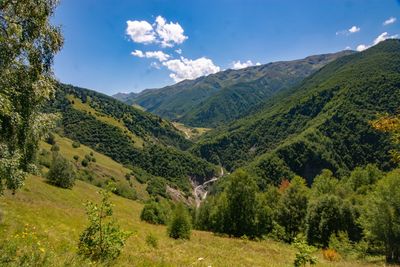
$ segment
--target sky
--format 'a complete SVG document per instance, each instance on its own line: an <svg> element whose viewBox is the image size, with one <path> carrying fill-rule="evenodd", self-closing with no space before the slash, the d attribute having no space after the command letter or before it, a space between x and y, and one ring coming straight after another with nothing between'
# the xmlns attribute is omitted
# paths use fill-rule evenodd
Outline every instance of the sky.
<svg viewBox="0 0 400 267"><path fill-rule="evenodd" d="M361 51L385 39L400 37L400 0L199 0L62 0L53 19L53 23L61 26L65 41L63 49L55 58L54 71L58 81L95 90L110 95L120 92L138 92L150 88L157 88L231 68L235 69L282 60L293 60L316 54L329 53L349 49Z"/></svg>

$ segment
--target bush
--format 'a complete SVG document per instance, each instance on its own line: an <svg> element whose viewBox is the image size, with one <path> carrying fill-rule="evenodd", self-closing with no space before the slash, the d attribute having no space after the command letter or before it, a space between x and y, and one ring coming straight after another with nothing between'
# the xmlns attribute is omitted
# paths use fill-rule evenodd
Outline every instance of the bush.
<svg viewBox="0 0 400 267"><path fill-rule="evenodd" d="M118 184L115 192L114 193L118 195L129 199L136 200L137 198L137 193L135 189L128 186L128 185L119 183L121 184Z"/></svg>
<svg viewBox="0 0 400 267"><path fill-rule="evenodd" d="M157 248L158 246L158 241L157 237L150 233L146 237L146 243L149 247L150 246L154 248Z"/></svg>
<svg viewBox="0 0 400 267"><path fill-rule="evenodd" d="M74 155L73 158L76 162L77 161L79 160L79 156L78 155Z"/></svg>
<svg viewBox="0 0 400 267"><path fill-rule="evenodd" d="M3 223L4 215L1 209L0 211L0 225Z"/></svg>
<svg viewBox="0 0 400 267"><path fill-rule="evenodd" d="M333 262L342 260L340 255L336 250L329 248L328 249L324 249L322 252L324 259Z"/></svg>
<svg viewBox="0 0 400 267"><path fill-rule="evenodd" d="M189 215L187 210L182 203L178 204L174 211L173 217L171 222L168 228L168 231L169 237L176 239L190 239L191 231L191 224Z"/></svg>
<svg viewBox="0 0 400 267"><path fill-rule="evenodd" d="M82 160L81 164L83 167L87 167L89 163L87 159L86 158Z"/></svg>
<svg viewBox="0 0 400 267"><path fill-rule="evenodd" d="M149 223L156 224L167 224L168 221L170 216L171 210L169 205L166 201L161 203L162 202L159 202L151 201L144 206L140 216L141 220Z"/></svg>
<svg viewBox="0 0 400 267"><path fill-rule="evenodd" d="M293 244L298 251L295 256L294 265L296 267L303 267L307 265L308 262L311 265L315 265L317 262L317 258L311 255L315 250L315 248L311 246L308 245L303 237L298 237L294 239L294 243Z"/></svg>
<svg viewBox="0 0 400 267"><path fill-rule="evenodd" d="M56 143L54 134L50 133L49 133L45 141L47 141L45 142L51 145L54 145Z"/></svg>
<svg viewBox="0 0 400 267"><path fill-rule="evenodd" d="M89 225L80 236L78 247L78 253L93 260L108 261L115 260L120 254L125 244L126 240L131 234L131 233L123 231L120 228L112 218L113 212L112 207L112 203L110 202L111 190L113 190L112 186L108 185L106 190L101 190L99 193L103 196L100 205L89 202L86 205L86 211L89 221Z"/></svg>
<svg viewBox="0 0 400 267"><path fill-rule="evenodd" d="M51 184L62 188L72 188L74 184L75 180L75 172L71 163L67 160L57 153L53 153L53 156L51 165L49 171L46 176L47 181Z"/></svg>
<svg viewBox="0 0 400 267"><path fill-rule="evenodd" d="M76 141L75 140L72 144L72 147L75 148L79 148L80 147L80 143Z"/></svg>

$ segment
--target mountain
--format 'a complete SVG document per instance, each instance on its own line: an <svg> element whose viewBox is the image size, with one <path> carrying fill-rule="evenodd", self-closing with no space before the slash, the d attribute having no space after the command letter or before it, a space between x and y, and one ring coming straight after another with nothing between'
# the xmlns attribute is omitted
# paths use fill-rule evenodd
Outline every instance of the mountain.
<svg viewBox="0 0 400 267"><path fill-rule="evenodd" d="M105 95L93 91L72 86L59 84L55 99L45 109L50 112L57 112L62 115L60 134L79 142L96 151L105 155L131 169L140 181L148 183L147 190L150 194L158 195L165 195L165 189L167 185L177 188L188 194L192 191L189 178L200 183L214 176L216 168L204 160L194 156L184 150L191 146L191 142L169 122L155 115L140 110Z"/></svg>
<svg viewBox="0 0 400 267"><path fill-rule="evenodd" d="M176 84L159 89L149 89L137 94L118 94L113 96L126 103L140 105L148 111L168 119L177 121L191 126L204 127L214 127L241 117L252 108L270 97L279 91L293 86L328 63L342 56L354 53L350 51L343 51L338 53L311 56L300 60L275 62L263 65L250 67L238 70L231 69L193 80L186 80Z"/></svg>
<svg viewBox="0 0 400 267"><path fill-rule="evenodd" d="M337 175L345 174L354 167L374 163L384 170L392 167L389 152L393 147L387 134L378 132L371 127L370 121L376 118L379 113L394 113L398 110L400 101L400 40L387 40L363 52L342 57L324 67L306 79L299 85L291 89L281 92L266 102L258 112L205 135L193 149L194 153L212 162L221 164L230 171L240 167L251 169L259 178L260 186L272 182L278 183L281 179L291 177L296 174L306 178L310 184L314 177L324 168L330 169Z"/></svg>

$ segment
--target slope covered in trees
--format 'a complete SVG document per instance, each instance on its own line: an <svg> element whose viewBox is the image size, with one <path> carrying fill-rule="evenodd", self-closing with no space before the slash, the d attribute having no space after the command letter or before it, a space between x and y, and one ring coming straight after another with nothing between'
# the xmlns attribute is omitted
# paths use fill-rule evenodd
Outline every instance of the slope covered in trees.
<svg viewBox="0 0 400 267"><path fill-rule="evenodd" d="M245 165L255 171L262 187L272 181L277 183L284 178L289 178L296 174L306 178L309 184L322 169L326 168L341 176L358 166L375 163L382 169L389 169L391 165L389 150L393 147L387 134L375 131L370 123L378 113L386 112L392 115L398 109L400 100L400 40L387 40L363 52L339 58L305 80L301 85L281 93L265 103L260 112L205 135L192 151L211 162L223 164L229 171Z"/></svg>
<svg viewBox="0 0 400 267"><path fill-rule="evenodd" d="M160 185L158 191L165 193L166 184L180 189L188 193L190 189L189 177L200 182L213 176L215 171L214 166L204 160L182 151L190 146L190 142L184 138L180 132L170 123L154 115L144 112L122 103L112 98L93 91L66 85L60 85L57 91L55 100L50 103L46 109L52 112L60 112L62 116L61 125L62 133L68 137L92 148L133 169L138 168L147 172L146 179L152 179L156 184Z"/></svg>
<svg viewBox="0 0 400 267"><path fill-rule="evenodd" d="M158 89L146 90L138 94L132 93L128 95L118 94L113 96L129 104L137 104L143 107L148 111L169 119L178 121L191 126L212 127L234 120L244 115L253 107L283 89L288 88L298 83L303 79L333 60L344 55L353 53L351 50L337 53L312 56L300 60L276 62L237 70L231 69L193 80L186 80L174 85Z"/></svg>

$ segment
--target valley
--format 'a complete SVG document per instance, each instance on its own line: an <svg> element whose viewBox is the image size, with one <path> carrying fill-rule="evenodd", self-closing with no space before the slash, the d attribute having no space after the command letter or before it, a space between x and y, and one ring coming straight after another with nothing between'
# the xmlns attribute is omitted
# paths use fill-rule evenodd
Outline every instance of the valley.
<svg viewBox="0 0 400 267"><path fill-rule="evenodd" d="M212 1L169 2L152 0L118 1L109 5L100 1L0 0L0 266L11 267L205 266L210 267L252 266L337 267L400 266L400 42L397 18L389 15L400 8L399 3L382 5L376 0L361 2L354 0L334 4L281 1L230 2Z"/></svg>

